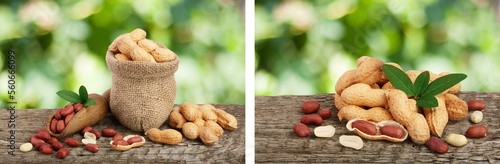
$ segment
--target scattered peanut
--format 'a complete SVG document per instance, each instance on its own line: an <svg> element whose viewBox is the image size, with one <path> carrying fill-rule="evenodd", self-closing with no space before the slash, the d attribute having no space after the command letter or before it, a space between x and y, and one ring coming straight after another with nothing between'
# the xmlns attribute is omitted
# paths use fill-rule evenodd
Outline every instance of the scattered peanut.
<svg viewBox="0 0 500 164"><path fill-rule="evenodd" d="M97 138L95 134L90 132L86 132L84 135L85 140L86 139L89 139L96 140Z"/></svg>
<svg viewBox="0 0 500 164"><path fill-rule="evenodd" d="M64 159L70 152L71 151L67 148L62 148L58 150L57 153L57 157L61 159Z"/></svg>
<svg viewBox="0 0 500 164"><path fill-rule="evenodd" d="M103 136L108 137L114 137L117 133L117 131L113 129L104 129L101 131Z"/></svg>
<svg viewBox="0 0 500 164"><path fill-rule="evenodd" d="M157 142L169 144L178 144L181 142L182 138L182 134L179 132L173 129L160 130L155 128L154 128L145 132L145 135L150 139L155 142Z"/></svg>
<svg viewBox="0 0 500 164"><path fill-rule="evenodd" d="M85 150L87 150L91 152L95 153L99 151L99 149L98 145L91 143L90 143L85 146Z"/></svg>
<svg viewBox="0 0 500 164"><path fill-rule="evenodd" d="M30 143L25 143L21 145L19 149L20 149L21 152L28 152L32 150L33 149L33 145Z"/></svg>
<svg viewBox="0 0 500 164"><path fill-rule="evenodd" d="M318 113L322 118L323 119L327 119L331 117L331 113L332 113L330 109L321 109L321 111L320 109Z"/></svg>
<svg viewBox="0 0 500 164"><path fill-rule="evenodd" d="M447 152L449 148L448 144L447 144L439 139L440 138L435 137L431 137L427 142L429 149L436 153L441 154L443 154Z"/></svg>
<svg viewBox="0 0 500 164"><path fill-rule="evenodd" d="M363 148L363 143L362 139L358 136L352 135L343 135L339 137L339 143L344 146L347 147L349 147L358 150L362 148Z"/></svg>
<svg viewBox="0 0 500 164"><path fill-rule="evenodd" d="M57 141L57 142L52 143L52 147L56 150L58 150L64 147L62 143Z"/></svg>
<svg viewBox="0 0 500 164"><path fill-rule="evenodd" d="M57 138L51 137L51 138L47 140L47 143L51 144L55 142L58 142Z"/></svg>
<svg viewBox="0 0 500 164"><path fill-rule="evenodd" d="M30 143L34 146L39 143L46 143L42 140L37 138L32 138L31 140L30 138Z"/></svg>
<svg viewBox="0 0 500 164"><path fill-rule="evenodd" d="M96 140L92 139L84 138L86 139L82 139L82 143L85 145L92 144L96 144Z"/></svg>
<svg viewBox="0 0 500 164"><path fill-rule="evenodd" d="M36 134L36 138L42 139L42 140L46 141L51 138L50 134L47 132L39 132Z"/></svg>
<svg viewBox="0 0 500 164"><path fill-rule="evenodd" d="M487 135L488 131L486 127L482 125L476 125L471 127L466 131L466 133L467 137L474 138L478 138L485 137Z"/></svg>
<svg viewBox="0 0 500 164"><path fill-rule="evenodd" d="M318 102L314 101L305 101L302 106L302 112L306 114L314 113L318 111L320 107L320 104Z"/></svg>
<svg viewBox="0 0 500 164"><path fill-rule="evenodd" d="M310 135L310 130L308 126L304 124L300 123L296 123L293 127L294 132L300 137L306 137Z"/></svg>
<svg viewBox="0 0 500 164"><path fill-rule="evenodd" d="M461 135L452 133L450 134L446 137L445 142L454 146L462 146L466 144L467 144L467 138L463 135Z"/></svg>
<svg viewBox="0 0 500 164"><path fill-rule="evenodd" d="M48 146L52 148L52 145L47 143L38 143L34 145L36 147L34 148L38 150L42 147L40 146L45 146L43 145Z"/></svg>
<svg viewBox="0 0 500 164"><path fill-rule="evenodd" d="M471 100L467 102L468 108L470 110L478 110L480 111L484 109L485 107L485 103L483 101L479 100Z"/></svg>
<svg viewBox="0 0 500 164"><path fill-rule="evenodd" d="M83 128L81 132L83 136L86 132L90 132L88 131L93 130L93 128L89 126L87 126Z"/></svg>
<svg viewBox="0 0 500 164"><path fill-rule="evenodd" d="M73 147L75 147L81 145L81 143L77 140L73 138L68 138L64 141L68 146Z"/></svg>
<svg viewBox="0 0 500 164"><path fill-rule="evenodd" d="M314 133L316 137L333 137L333 136L335 133L335 129L332 125L328 125L326 126L321 126L317 127L314 129Z"/></svg>
<svg viewBox="0 0 500 164"><path fill-rule="evenodd" d="M480 111L474 111L470 116L470 120L474 123L480 123L482 121L483 117L483 113Z"/></svg>
<svg viewBox="0 0 500 164"><path fill-rule="evenodd" d="M39 151L44 154L52 154L53 152L53 150L50 145L44 145L40 147Z"/></svg>
<svg viewBox="0 0 500 164"><path fill-rule="evenodd" d="M301 118L300 122L307 125L309 124L320 125L323 123L323 120L320 115L316 114L309 114L311 115L306 115Z"/></svg>

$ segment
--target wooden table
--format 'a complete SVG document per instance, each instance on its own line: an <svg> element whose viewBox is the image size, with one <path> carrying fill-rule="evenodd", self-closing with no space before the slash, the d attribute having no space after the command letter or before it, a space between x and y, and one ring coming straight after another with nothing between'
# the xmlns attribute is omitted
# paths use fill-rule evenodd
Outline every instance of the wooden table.
<svg viewBox="0 0 500 164"><path fill-rule="evenodd" d="M338 142L340 135L357 135L345 128L346 122L340 122L337 116L338 111L334 104L333 94L324 94L300 96L257 96L255 100L255 143L255 163L262 163L274 162L283 163L291 162L306 163L317 163L321 162L336 163L413 163L417 162L464 163L500 163L500 93L468 92L461 92L457 96L466 101L473 99L478 99L486 102L486 107L483 111L484 118L480 125L485 125L489 132L486 137L477 139L468 139L468 143L461 147L455 147L450 145L448 153L442 154L436 154L430 151L427 146L414 144L409 137L402 143L394 143L387 141L375 141L363 139L364 147L360 150L344 147ZM314 100L319 102L322 108L332 108L332 117L324 121L322 125L333 125L336 129L335 135L331 138L316 138L313 133L314 125L309 126L311 130L311 135L303 138L296 135L293 131L293 125L299 122L300 118L305 115L301 111L302 103L308 100ZM472 112L464 120L448 122L443 134L442 140L450 133L464 134L469 127L476 124L469 121L469 117Z"/></svg>
<svg viewBox="0 0 500 164"><path fill-rule="evenodd" d="M218 108L222 109L235 116L238 121L238 128L233 131L225 130L223 135L217 142L210 146L204 145L200 139L195 140L191 140L184 138L180 144L176 145L170 145L155 143L146 138L146 142L143 146L131 149L127 151L115 151L109 144L111 137L103 137L97 140L100 150L96 153L92 153L84 149L84 145L73 148L70 147L70 154L64 159L58 159L55 152L50 155L46 155L35 150L25 153L19 151L19 146L23 143L29 142L30 135L35 134L39 128L44 128L45 120L57 109L32 109L16 110L15 147L15 156L9 155L9 131L11 130L8 126L10 113L4 109L0 110L0 163L46 163L83 163L115 163L119 162L132 163L191 163L195 162L224 163L244 163L245 159L245 105L213 105ZM137 133L130 130L121 125L117 119L109 112L108 116L92 127L100 131L105 128L112 128L117 130L119 134L127 135L132 134L145 136L143 133ZM80 140L84 137L79 132L68 136ZM167 122L159 128L164 129L169 128ZM59 140L63 142L66 137Z"/></svg>

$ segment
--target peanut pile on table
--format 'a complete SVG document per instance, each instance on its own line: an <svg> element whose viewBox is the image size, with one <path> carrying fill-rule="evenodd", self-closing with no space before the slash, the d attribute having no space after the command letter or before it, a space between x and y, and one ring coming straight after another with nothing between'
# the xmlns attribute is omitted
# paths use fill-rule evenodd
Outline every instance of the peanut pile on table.
<svg viewBox="0 0 500 164"><path fill-rule="evenodd" d="M441 138L443 131L449 120L456 121L464 119L468 113L468 103L454 95L459 92L461 88L460 83L435 96L438 101L438 106L433 108L422 108L417 105L417 101L411 97L407 96L404 92L393 87L386 76L382 69L383 64L388 64L403 70L397 63L385 63L379 59L362 56L357 61L357 68L346 72L339 78L335 86L336 94L334 95L335 105L339 111L337 116L341 121L345 120L349 121L347 126L349 130L354 131L363 138L370 139L377 138L373 136L385 135L378 131L382 131L382 126L376 128L375 126L381 122L394 120L403 126L413 142L419 144L428 144L430 149L437 153L444 153L444 148L448 149L448 145L435 137L431 140L431 134ZM466 135L471 138L484 137L487 133L487 129L481 125L477 125L470 128ZM462 134L458 138L452 134L450 139L445 139L449 144L461 146L468 142ZM410 70L405 72L413 83L419 75L428 70ZM447 72L436 74L429 71L430 75L430 79L429 83L442 76L451 74ZM485 103L481 101L479 102L469 102L469 106L476 106ZM372 123L354 124L356 120L366 120ZM376 130L372 134L368 134L370 130ZM459 144L451 144L457 142L458 139ZM484 106L478 110L483 110ZM472 121L476 123L481 121ZM387 131L392 134L393 131Z"/></svg>

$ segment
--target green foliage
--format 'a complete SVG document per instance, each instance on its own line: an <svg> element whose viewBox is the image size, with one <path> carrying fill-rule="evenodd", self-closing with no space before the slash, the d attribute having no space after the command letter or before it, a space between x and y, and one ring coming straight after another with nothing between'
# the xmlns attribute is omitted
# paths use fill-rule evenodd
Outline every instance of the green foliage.
<svg viewBox="0 0 500 164"><path fill-rule="evenodd" d="M412 96L417 101L417 105L421 107L425 107L430 108L438 106L438 102L435 96L452 87L457 84L463 80L467 77L465 74L449 74L438 78L433 81L429 84L430 79L430 75L428 71L422 72L416 79L414 84L406 73L394 66L388 64L384 64L382 68L387 77L393 86L397 89L404 91L408 96Z"/></svg>
<svg viewBox="0 0 500 164"><path fill-rule="evenodd" d="M393 86L398 89L404 92L409 96L416 96L415 90L412 82L405 72L396 67L391 65L386 64L382 66L382 68L385 74ZM429 82L428 80L427 83Z"/></svg>
<svg viewBox="0 0 500 164"><path fill-rule="evenodd" d="M61 90L57 92L57 95L61 97L63 99L72 103L82 103L84 107L85 106L89 106L97 104L96 103L96 101L92 98L88 98L88 94L86 89L82 84L79 89L79 96L77 93L67 90Z"/></svg>

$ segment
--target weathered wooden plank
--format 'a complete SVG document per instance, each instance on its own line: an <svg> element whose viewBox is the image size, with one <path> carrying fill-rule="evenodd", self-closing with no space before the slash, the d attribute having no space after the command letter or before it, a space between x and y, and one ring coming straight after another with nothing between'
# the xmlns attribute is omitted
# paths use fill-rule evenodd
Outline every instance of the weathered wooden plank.
<svg viewBox="0 0 500 164"><path fill-rule="evenodd" d="M112 149L109 144L111 138L107 137L103 137L97 140L100 150L95 154L85 150L83 145L75 148L70 148L71 152L65 159L58 159L55 152L51 155L45 155L37 151L33 151L25 153L19 152L19 147L22 143L29 142L30 135L34 134L39 128L43 128L46 120L56 109L32 109L16 110L16 131L15 156L8 155L9 147L9 130L8 124L10 113L4 109L0 110L0 163L22 163L33 162L37 163L44 162L53 163L57 162L72 163L114 163L118 162L135 163L190 163L195 162L224 163L243 163L245 159L245 105L214 105L218 108L223 109L229 113L233 114L238 120L238 129L231 131L225 130L223 135L217 142L210 146L204 145L199 139L195 140L184 139L179 145L170 145L155 143L148 139L143 146L122 152ZM108 116L92 127L100 131L105 128L112 128L117 130L119 134L127 135L132 134L140 135L144 136L144 134L137 133L130 130L121 125L117 119L109 112ZM74 134L67 136L80 140L84 137L80 134ZM168 128L168 121L159 129L164 129ZM65 138L59 140L63 142Z"/></svg>
<svg viewBox="0 0 500 164"><path fill-rule="evenodd" d="M284 162L315 163L319 162L338 163L385 163L392 162L399 163L430 162L453 163L500 163L500 93L468 92L462 92L457 95L464 100L479 99L485 101L484 118L480 124L488 127L489 133L486 137L478 139L470 139L466 145L461 147L450 146L448 153L444 154L436 154L430 151L426 145L416 145L408 139L402 143L394 143L386 141L375 141L363 139L365 146L360 150L342 147L338 141L340 135L357 135L347 130L345 126L346 122L339 122L337 115L338 111L334 105L333 94L325 94L294 96L287 95L281 96L257 96L255 100L255 143L255 162L260 163ZM319 102L322 108L332 108L332 117L324 121L323 125L332 125L337 129L333 138L316 138L313 134L304 138L298 137L292 130L293 125L299 122L300 118L305 115L301 112L302 103L308 100L314 100ZM464 134L469 127L476 124L469 121L469 116L460 121L449 121L443 133L444 138L451 133ZM310 125L311 133L316 126Z"/></svg>

